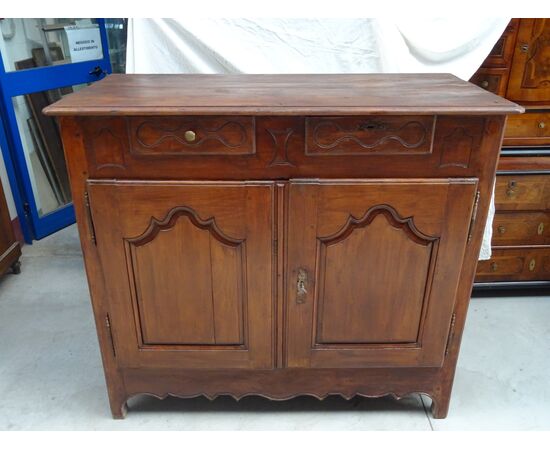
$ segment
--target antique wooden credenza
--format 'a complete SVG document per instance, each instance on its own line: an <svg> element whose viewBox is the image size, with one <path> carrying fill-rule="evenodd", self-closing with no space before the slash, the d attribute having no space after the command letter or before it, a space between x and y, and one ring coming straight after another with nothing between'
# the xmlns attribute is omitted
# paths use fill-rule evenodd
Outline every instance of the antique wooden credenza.
<svg viewBox="0 0 550 450"><path fill-rule="evenodd" d="M433 417L446 417L461 337L487 214L506 115L524 111L521 107L450 75L112 75L46 108L45 113L59 117L113 417L124 417L128 397L142 393L158 396L260 395L277 400L305 394L322 398L330 394L401 397L418 391L433 398Z"/></svg>

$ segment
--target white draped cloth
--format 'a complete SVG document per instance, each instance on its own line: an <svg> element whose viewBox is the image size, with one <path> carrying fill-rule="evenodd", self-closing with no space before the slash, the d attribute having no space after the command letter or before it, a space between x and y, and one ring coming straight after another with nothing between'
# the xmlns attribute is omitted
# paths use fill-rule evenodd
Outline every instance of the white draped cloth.
<svg viewBox="0 0 550 450"><path fill-rule="evenodd" d="M501 35L510 20L505 18L468 18L467 23L462 17L456 18L422 19L211 19L129 19L126 69L127 73L433 73L451 73L465 80L469 79L481 64ZM479 259L490 259L491 226L494 214L492 201Z"/></svg>

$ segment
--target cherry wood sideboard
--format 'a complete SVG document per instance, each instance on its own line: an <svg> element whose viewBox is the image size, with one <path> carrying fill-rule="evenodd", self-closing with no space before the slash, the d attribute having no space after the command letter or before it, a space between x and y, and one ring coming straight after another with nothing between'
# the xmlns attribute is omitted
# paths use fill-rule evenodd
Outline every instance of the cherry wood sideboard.
<svg viewBox="0 0 550 450"><path fill-rule="evenodd" d="M112 75L44 109L47 114L59 116L113 417L124 417L128 397L143 393L161 398L230 395L236 398L255 394L282 401L299 395L396 396L422 392L433 398L433 417L442 418L447 414L455 367L489 204L506 115L523 112L523 108L450 75Z"/></svg>

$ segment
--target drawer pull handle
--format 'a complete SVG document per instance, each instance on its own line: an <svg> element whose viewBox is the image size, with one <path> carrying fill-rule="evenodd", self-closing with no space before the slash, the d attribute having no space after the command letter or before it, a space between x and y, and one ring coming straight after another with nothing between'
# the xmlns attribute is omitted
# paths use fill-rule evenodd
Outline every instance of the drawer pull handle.
<svg viewBox="0 0 550 450"><path fill-rule="evenodd" d="M190 143L195 141L196 137L196 133L194 131L190 130L189 130L184 133L185 140Z"/></svg>
<svg viewBox="0 0 550 450"><path fill-rule="evenodd" d="M493 262L490 267L492 272L496 272L498 269L498 264L495 262Z"/></svg>
<svg viewBox="0 0 550 450"><path fill-rule="evenodd" d="M526 43L522 43L520 46L520 48L521 52L526 53L529 51L529 45Z"/></svg>
<svg viewBox="0 0 550 450"><path fill-rule="evenodd" d="M506 228L502 225L501 224L498 228L499 235L500 234L504 234L506 230Z"/></svg>
<svg viewBox="0 0 550 450"><path fill-rule="evenodd" d="M540 235L542 235L544 231L544 223L542 222L540 223L539 224L537 230L537 234Z"/></svg>
<svg viewBox="0 0 550 450"><path fill-rule="evenodd" d="M307 271L301 267L298 271L296 299L296 303L300 304L305 303L307 292Z"/></svg>
<svg viewBox="0 0 550 450"><path fill-rule="evenodd" d="M538 126L540 129L544 129L545 127L545 122L540 122L539 121Z"/></svg>
<svg viewBox="0 0 550 450"><path fill-rule="evenodd" d="M484 81L481 81L480 85L481 87L486 89L487 87L488 89L489 83L487 80L482 80Z"/></svg>
<svg viewBox="0 0 550 450"><path fill-rule="evenodd" d="M535 259L531 259L529 263L529 271L534 271L536 264L536 263Z"/></svg>
<svg viewBox="0 0 550 450"><path fill-rule="evenodd" d="M506 195L509 197L513 197L516 193L516 191L512 189L509 189L506 191Z"/></svg>

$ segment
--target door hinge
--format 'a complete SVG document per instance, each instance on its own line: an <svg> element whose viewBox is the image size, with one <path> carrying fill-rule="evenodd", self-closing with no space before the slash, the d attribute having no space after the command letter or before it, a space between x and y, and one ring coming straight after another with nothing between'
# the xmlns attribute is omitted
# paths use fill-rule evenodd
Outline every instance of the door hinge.
<svg viewBox="0 0 550 450"><path fill-rule="evenodd" d="M470 242L472 238L473 234L473 230L477 215L479 202L480 198L480 191L477 191L475 196L470 223L468 232L468 236L467 241Z"/></svg>
<svg viewBox="0 0 550 450"><path fill-rule="evenodd" d="M456 319L456 313L453 313L451 318L451 322L450 324L448 337L445 350L445 354L446 356L449 352L450 346L452 342L454 335L454 330Z"/></svg>
<svg viewBox="0 0 550 450"><path fill-rule="evenodd" d="M108 313L105 317L105 325L107 329L109 336L110 341L113 354L113 355L116 359L116 354L113 336L110 319Z"/></svg>
<svg viewBox="0 0 550 450"><path fill-rule="evenodd" d="M94 228L93 218L91 210L89 196L87 191L85 191L84 194L84 200L89 231L90 237L91 242L95 245L97 244L96 241L95 226Z"/></svg>

